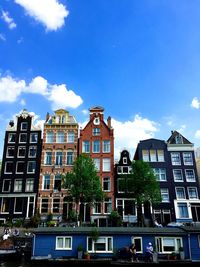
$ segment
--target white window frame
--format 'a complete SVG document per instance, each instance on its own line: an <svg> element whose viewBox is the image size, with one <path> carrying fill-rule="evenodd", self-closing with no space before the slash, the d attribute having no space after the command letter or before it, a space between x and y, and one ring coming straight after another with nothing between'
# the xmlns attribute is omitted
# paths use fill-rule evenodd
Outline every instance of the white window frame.
<svg viewBox="0 0 200 267"><path fill-rule="evenodd" d="M28 192L33 192L34 190L34 179L33 178L30 178L26 179L25 191Z"/></svg>
<svg viewBox="0 0 200 267"><path fill-rule="evenodd" d="M93 158L93 160L95 167L98 172L100 171L100 162L101 164L100 158Z"/></svg>
<svg viewBox="0 0 200 267"><path fill-rule="evenodd" d="M23 183L22 179L15 179L14 184L14 190L12 191L17 192L22 192Z"/></svg>
<svg viewBox="0 0 200 267"><path fill-rule="evenodd" d="M28 157L31 158L36 158L37 154L37 146L30 146L29 148ZM35 153L35 155L31 156L33 155L30 155L31 148L32 149L34 149Z"/></svg>
<svg viewBox="0 0 200 267"><path fill-rule="evenodd" d="M3 182L2 188L2 192L10 192L11 188L11 179L4 179ZM5 183L7 180L9 183L9 187L7 191L5 189L4 191Z"/></svg>
<svg viewBox="0 0 200 267"><path fill-rule="evenodd" d="M74 131L68 131L67 136L67 143L74 143L75 141L75 135Z"/></svg>
<svg viewBox="0 0 200 267"><path fill-rule="evenodd" d="M165 161L164 156L164 150L160 149L158 149L157 152L157 156L158 162L164 162Z"/></svg>
<svg viewBox="0 0 200 267"><path fill-rule="evenodd" d="M21 125L21 131L27 131L28 129L28 122L22 122ZM23 126L26 125L25 130Z"/></svg>
<svg viewBox="0 0 200 267"><path fill-rule="evenodd" d="M14 214L22 214L23 211L21 209L20 213L19 211L16 211L16 200L21 199L23 198L21 197L17 198L19 197L15 197L14 204ZM23 207L20 208L23 209Z"/></svg>
<svg viewBox="0 0 200 267"><path fill-rule="evenodd" d="M110 140L103 140L102 145L103 149L103 153L110 153L111 149L111 147Z"/></svg>
<svg viewBox="0 0 200 267"><path fill-rule="evenodd" d="M56 143L64 143L65 136L64 135L64 131L58 131L56 134Z"/></svg>
<svg viewBox="0 0 200 267"><path fill-rule="evenodd" d="M26 154L26 147L24 146L19 146L18 149L18 155L17 153L18 157L19 158L25 158ZM22 150L25 151L24 155L20 155L19 153L21 149Z"/></svg>
<svg viewBox="0 0 200 267"><path fill-rule="evenodd" d="M162 200L162 203L168 203L170 201L169 198L169 192L168 188L160 188ZM163 195L166 195L167 196L167 200L163 200Z"/></svg>
<svg viewBox="0 0 200 267"><path fill-rule="evenodd" d="M43 175L42 184L42 190L50 190L51 184L51 175L49 174L45 174ZM48 181L48 183L47 183L49 188L45 188L45 181ZM45 179L46 176L50 177L48 178L50 179Z"/></svg>
<svg viewBox="0 0 200 267"><path fill-rule="evenodd" d="M6 161L5 164L4 170L4 174L12 174L13 173L13 169L11 172L7 172L6 169L7 169L7 165L8 163L12 163L13 166L12 167L14 166L14 162L12 161Z"/></svg>
<svg viewBox="0 0 200 267"><path fill-rule="evenodd" d="M185 188L183 187L175 187L176 197L177 200L185 200L186 198ZM182 191L181 194L183 194L183 197L179 197L178 193L179 195L178 190Z"/></svg>
<svg viewBox="0 0 200 267"><path fill-rule="evenodd" d="M52 151L50 150L46 151L45 150L44 161L44 165L51 166L52 165ZM48 158L51 159L51 160L47 160ZM50 153L51 153L51 154L47 154Z"/></svg>
<svg viewBox="0 0 200 267"><path fill-rule="evenodd" d="M187 188L188 194L189 199L194 200L195 198L195 200L199 199L197 187L189 187ZM190 190L194 190L196 193L196 197L191 197Z"/></svg>
<svg viewBox="0 0 200 267"><path fill-rule="evenodd" d="M117 192L120 193L125 193L125 189L124 191L120 191L119 188L119 183L121 180L124 181L124 185L125 183L125 178L121 177L120 176L117 180Z"/></svg>
<svg viewBox="0 0 200 267"><path fill-rule="evenodd" d="M35 173L36 169L36 161L28 161L27 164L27 173L33 173L31 174ZM32 171L29 171L29 165L34 162L35 164L35 169L34 167Z"/></svg>
<svg viewBox="0 0 200 267"><path fill-rule="evenodd" d="M196 179L194 169L185 169L185 173L186 181L189 182L196 182ZM193 179L188 178L187 172L189 171L193 172Z"/></svg>
<svg viewBox="0 0 200 267"><path fill-rule="evenodd" d="M9 133L8 136L8 143L10 144L11 142L11 144L15 143L16 139L16 133ZM14 136L14 141L9 141L12 140L12 136Z"/></svg>
<svg viewBox="0 0 200 267"><path fill-rule="evenodd" d="M180 166L181 164L181 160L180 153L178 152L171 152L171 162L173 166Z"/></svg>
<svg viewBox="0 0 200 267"><path fill-rule="evenodd" d="M37 143L38 141L38 133L30 133L30 143ZM31 140L33 139L32 136L36 136L36 138L33 138L37 140Z"/></svg>
<svg viewBox="0 0 200 267"><path fill-rule="evenodd" d="M100 236L96 241L91 238L93 237L87 237L87 251L91 253L113 253L113 237L111 236ZM105 243L104 241L105 246L105 250L100 250L100 251L95 249L95 245L97 242L97 244L101 242L104 238L105 239ZM92 244L92 249L89 249L89 239L91 240ZM109 241L110 239L111 250L108 250L108 247Z"/></svg>
<svg viewBox="0 0 200 267"><path fill-rule="evenodd" d="M85 153L90 153L90 141L89 140L85 140L84 142L83 140L82 147L82 152Z"/></svg>
<svg viewBox="0 0 200 267"><path fill-rule="evenodd" d="M23 161L19 161L17 162L16 163L16 174L23 174L25 170L26 169L24 168L24 170L19 172L18 170L17 172L18 166L19 163L23 163L24 165L24 167L25 167L25 162Z"/></svg>
<svg viewBox="0 0 200 267"><path fill-rule="evenodd" d="M101 145L101 144L100 140L96 140L92 141L92 152L95 153L100 153Z"/></svg>
<svg viewBox="0 0 200 267"><path fill-rule="evenodd" d="M19 143L21 144L22 143L23 144L27 143L27 133L20 133L19 136ZM25 141L21 141L21 137L23 136L26 136L26 140Z"/></svg>
<svg viewBox="0 0 200 267"><path fill-rule="evenodd" d="M183 182L183 176L182 169L173 169L173 174L174 182ZM176 176L175 172L180 172L180 175L181 179L180 180L175 178L179 176Z"/></svg>
<svg viewBox="0 0 200 267"><path fill-rule="evenodd" d="M103 177L103 191L106 192L110 192L111 190L111 181L110 177ZM108 184L108 190L105 190L104 187L105 184Z"/></svg>
<svg viewBox="0 0 200 267"><path fill-rule="evenodd" d="M53 143L54 141L54 132L52 131L47 131L46 134L46 143Z"/></svg>
<svg viewBox="0 0 200 267"><path fill-rule="evenodd" d="M183 161L184 165L191 166L193 165L193 160L192 153L190 152L183 152Z"/></svg>
<svg viewBox="0 0 200 267"><path fill-rule="evenodd" d="M166 169L164 168L154 168L153 170L156 177L156 180L160 182L167 181ZM162 178L164 175L164 179Z"/></svg>
<svg viewBox="0 0 200 267"><path fill-rule="evenodd" d="M149 152L149 150L145 149L143 149L142 152L142 157L143 161L148 162L150 161Z"/></svg>
<svg viewBox="0 0 200 267"><path fill-rule="evenodd" d="M111 162L110 158L104 158L102 159L102 163L103 167L102 165L102 171L105 172L110 172L111 170Z"/></svg>
<svg viewBox="0 0 200 267"><path fill-rule="evenodd" d="M13 156L9 156L8 153L9 149L10 150L14 152L15 151L15 147L13 146L8 146L7 148L6 157L9 158L14 158L14 154Z"/></svg>
<svg viewBox="0 0 200 267"><path fill-rule="evenodd" d="M183 246L183 242L182 237L170 237L166 236L168 237L163 237L159 236L161 237L155 237L156 248L159 254L171 254L173 252L179 252L179 248ZM164 250L164 246L165 248L166 246L164 243L165 240L172 241L174 242L174 248L171 250Z"/></svg>
<svg viewBox="0 0 200 267"><path fill-rule="evenodd" d="M139 251L138 247L136 247L137 251L137 253L143 253L143 246L142 237L134 236L135 237L131 237L132 245L133 243L136 244L136 240L139 240L141 249Z"/></svg>

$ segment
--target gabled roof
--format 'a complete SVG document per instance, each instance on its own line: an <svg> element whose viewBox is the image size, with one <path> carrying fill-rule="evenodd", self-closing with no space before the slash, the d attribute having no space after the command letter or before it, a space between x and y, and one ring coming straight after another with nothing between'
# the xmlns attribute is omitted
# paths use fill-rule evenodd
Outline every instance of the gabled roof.
<svg viewBox="0 0 200 267"><path fill-rule="evenodd" d="M193 144L188 140L183 136L183 135L176 131L172 131L172 133L168 140L167 141L168 144ZM177 137L181 137L179 138L183 141L181 143L177 143Z"/></svg>

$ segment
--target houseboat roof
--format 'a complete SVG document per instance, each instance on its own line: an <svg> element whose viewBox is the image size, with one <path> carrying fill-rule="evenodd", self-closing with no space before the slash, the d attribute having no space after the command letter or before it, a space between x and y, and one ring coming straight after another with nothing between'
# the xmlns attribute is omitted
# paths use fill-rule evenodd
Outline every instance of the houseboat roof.
<svg viewBox="0 0 200 267"><path fill-rule="evenodd" d="M163 228L155 227L98 227L98 232L101 234L121 234L119 235L128 234L137 234L144 235L142 234L149 235L147 234L167 235L171 234L172 235L183 235L187 234L185 230L181 228L177 227L161 227ZM40 227L42 228L38 228L34 229L33 233L36 234L59 234L63 233L74 234L90 234L92 230L97 227L74 227L76 228L70 227Z"/></svg>

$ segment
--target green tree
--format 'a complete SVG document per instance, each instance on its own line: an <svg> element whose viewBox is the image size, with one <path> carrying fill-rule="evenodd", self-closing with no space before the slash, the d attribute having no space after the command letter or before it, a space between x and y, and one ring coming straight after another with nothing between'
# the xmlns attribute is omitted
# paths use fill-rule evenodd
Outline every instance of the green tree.
<svg viewBox="0 0 200 267"><path fill-rule="evenodd" d="M129 180L129 189L131 186L131 191L133 196L136 201L137 205L139 208L140 211L141 209L141 205L147 202L151 203L152 205L160 203L162 199L161 197L160 188L159 184L153 171L153 170L148 163L140 160L137 160L132 162L132 170L130 175L128 175L130 179ZM141 220L142 220L140 212L138 212L138 224L141 224Z"/></svg>
<svg viewBox="0 0 200 267"><path fill-rule="evenodd" d="M63 188L68 188L69 190L69 195L75 200L76 206L76 210L77 216L79 213L79 207L80 203L88 203L91 205L96 201L102 201L104 194L101 187L100 179L97 174L96 168L93 161L91 157L90 157L85 154L82 154L78 156L74 162L74 165L72 171L67 173L63 178L63 185L62 183Z"/></svg>

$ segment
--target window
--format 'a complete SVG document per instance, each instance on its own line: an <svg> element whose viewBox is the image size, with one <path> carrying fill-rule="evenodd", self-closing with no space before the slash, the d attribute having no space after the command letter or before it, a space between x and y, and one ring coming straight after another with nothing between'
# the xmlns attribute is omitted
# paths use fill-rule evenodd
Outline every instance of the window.
<svg viewBox="0 0 200 267"><path fill-rule="evenodd" d="M100 153L100 141L98 140L96 140L92 142L93 148L93 153Z"/></svg>
<svg viewBox="0 0 200 267"><path fill-rule="evenodd" d="M29 149L29 157L34 158L36 157L37 151L37 147L35 146L30 146Z"/></svg>
<svg viewBox="0 0 200 267"><path fill-rule="evenodd" d="M103 180L103 190L106 191L110 191L111 190L111 186L110 177L104 177Z"/></svg>
<svg viewBox="0 0 200 267"><path fill-rule="evenodd" d="M152 162L156 162L157 161L156 154L156 150L150 150L150 161Z"/></svg>
<svg viewBox="0 0 200 267"><path fill-rule="evenodd" d="M72 250L72 237L64 236L60 236L56 237L56 250Z"/></svg>
<svg viewBox="0 0 200 267"><path fill-rule="evenodd" d="M143 253L143 251L142 238L140 237L132 237L132 243L134 243L135 244L137 253Z"/></svg>
<svg viewBox="0 0 200 267"><path fill-rule="evenodd" d="M75 135L73 131L69 131L67 134L67 143L74 143Z"/></svg>
<svg viewBox="0 0 200 267"><path fill-rule="evenodd" d="M169 192L167 188L161 188L161 192L162 202L169 202Z"/></svg>
<svg viewBox="0 0 200 267"><path fill-rule="evenodd" d="M28 128L28 123L26 122L22 122L21 125L21 130L26 131Z"/></svg>
<svg viewBox="0 0 200 267"><path fill-rule="evenodd" d="M178 218L189 218L188 210L187 205L187 203L177 203L178 214Z"/></svg>
<svg viewBox="0 0 200 267"><path fill-rule="evenodd" d="M35 173L36 167L36 161L28 161L27 168L27 173Z"/></svg>
<svg viewBox="0 0 200 267"><path fill-rule="evenodd" d="M53 201L53 213L59 213L60 199L58 198L54 198Z"/></svg>
<svg viewBox="0 0 200 267"><path fill-rule="evenodd" d="M67 165L73 165L74 158L74 154L73 151L67 151L66 161L67 159L66 164Z"/></svg>
<svg viewBox="0 0 200 267"><path fill-rule="evenodd" d="M132 178L127 178L127 183L126 188L128 193L130 193L134 192L134 183Z"/></svg>
<svg viewBox="0 0 200 267"><path fill-rule="evenodd" d="M117 166L117 173L120 174L122 173L122 167L121 166Z"/></svg>
<svg viewBox="0 0 200 267"><path fill-rule="evenodd" d="M89 236L87 242L88 248L86 249L90 252L101 252L106 253L104 252L110 253L108 252L112 253L113 251L113 238L111 237L106 237L100 236L96 241L94 240L90 237Z"/></svg>
<svg viewBox="0 0 200 267"><path fill-rule="evenodd" d="M25 167L25 163L23 162L17 162L16 167L16 173L24 173Z"/></svg>
<svg viewBox="0 0 200 267"><path fill-rule="evenodd" d="M3 186L2 191L5 192L10 192L11 184L11 180L9 179L4 179L3 182Z"/></svg>
<svg viewBox="0 0 200 267"><path fill-rule="evenodd" d="M118 193L124 193L126 188L125 178L118 178L117 181L117 189Z"/></svg>
<svg viewBox="0 0 200 267"><path fill-rule="evenodd" d="M9 174L13 173L13 169L14 165L13 162L8 162L10 161L6 162L5 163L5 168L4 173Z"/></svg>
<svg viewBox="0 0 200 267"><path fill-rule="evenodd" d="M90 142L88 141L83 141L82 145L82 149L83 153L90 153Z"/></svg>
<svg viewBox="0 0 200 267"><path fill-rule="evenodd" d="M127 157L123 157L123 164L127 164Z"/></svg>
<svg viewBox="0 0 200 267"><path fill-rule="evenodd" d="M196 179L195 178L194 170L192 169L187 169L186 171L185 169L186 181L189 182L195 182Z"/></svg>
<svg viewBox="0 0 200 267"><path fill-rule="evenodd" d="M7 197L3 198L5 197L2 198L1 207L1 213L5 213L8 214L10 212L11 198L5 198Z"/></svg>
<svg viewBox="0 0 200 267"><path fill-rule="evenodd" d="M26 156L26 147L18 147L18 157L23 158Z"/></svg>
<svg viewBox="0 0 200 267"><path fill-rule="evenodd" d="M52 165L52 152L50 151L46 151L45 153L44 164L47 165Z"/></svg>
<svg viewBox="0 0 200 267"><path fill-rule="evenodd" d="M95 164L96 171L100 171L100 158L93 158L94 166Z"/></svg>
<svg viewBox="0 0 200 267"><path fill-rule="evenodd" d="M100 128L93 128L93 136L97 136L100 135Z"/></svg>
<svg viewBox="0 0 200 267"><path fill-rule="evenodd" d="M93 213L98 214L102 213L101 212L101 203L99 202L95 202L94 204Z"/></svg>
<svg viewBox="0 0 200 267"><path fill-rule="evenodd" d="M153 169L154 173L156 177L157 181L166 181L167 180L166 177L166 169L162 168L155 168L157 169Z"/></svg>
<svg viewBox="0 0 200 267"><path fill-rule="evenodd" d="M30 136L30 143L37 143L38 139L38 134L36 133L31 133Z"/></svg>
<svg viewBox="0 0 200 267"><path fill-rule="evenodd" d="M193 165L192 153L189 152L185 153L187 152L183 153L183 159L184 165Z"/></svg>
<svg viewBox="0 0 200 267"><path fill-rule="evenodd" d="M176 137L175 135L175 143L178 144L183 144L183 139L181 135L177 135Z"/></svg>
<svg viewBox="0 0 200 267"><path fill-rule="evenodd" d="M26 180L26 184L25 191L28 192L33 192L34 190L34 179L28 179Z"/></svg>
<svg viewBox="0 0 200 267"><path fill-rule="evenodd" d="M158 163L159 162L164 162L164 151L162 150L157 150Z"/></svg>
<svg viewBox="0 0 200 267"><path fill-rule="evenodd" d="M23 208L23 198L19 197L17 197L15 198L14 209L14 213L17 214L22 214Z"/></svg>
<svg viewBox="0 0 200 267"><path fill-rule="evenodd" d="M103 171L105 172L109 172L110 170L110 158L103 158Z"/></svg>
<svg viewBox="0 0 200 267"><path fill-rule="evenodd" d="M177 187L175 188L176 194L176 199L186 199L185 193L185 189L182 187Z"/></svg>
<svg viewBox="0 0 200 267"><path fill-rule="evenodd" d="M60 174L56 174L58 175L55 175L54 184L54 191L60 191L61 189L61 185L62 179Z"/></svg>
<svg viewBox="0 0 200 267"><path fill-rule="evenodd" d="M112 209L112 202L111 198L105 198L104 203L104 213L108 214L111 213Z"/></svg>
<svg viewBox="0 0 200 267"><path fill-rule="evenodd" d="M149 162L149 151L147 150L142 150L142 155L143 161L148 162Z"/></svg>
<svg viewBox="0 0 200 267"><path fill-rule="evenodd" d="M183 180L182 170L180 169L173 169L173 174L175 183L176 182L182 182Z"/></svg>
<svg viewBox="0 0 200 267"><path fill-rule="evenodd" d="M52 131L48 131L46 134L46 143L52 143L54 142L53 138L54 140L53 136L53 132Z"/></svg>
<svg viewBox="0 0 200 267"><path fill-rule="evenodd" d="M42 198L41 205L41 213L48 213L48 198Z"/></svg>
<svg viewBox="0 0 200 267"><path fill-rule="evenodd" d="M14 183L14 192L21 192L22 190L22 180L20 179L16 179Z"/></svg>
<svg viewBox="0 0 200 267"><path fill-rule="evenodd" d="M189 199L198 199L198 192L196 187L188 187L188 193Z"/></svg>
<svg viewBox="0 0 200 267"><path fill-rule="evenodd" d="M181 165L180 153L173 153L175 152L171 153L171 159L172 165Z"/></svg>
<svg viewBox="0 0 200 267"><path fill-rule="evenodd" d="M63 155L62 151L56 151L55 161L55 165L59 167L60 166L62 166L62 161Z"/></svg>
<svg viewBox="0 0 200 267"><path fill-rule="evenodd" d="M50 188L50 176L51 175L47 174L43 176L43 190L49 190Z"/></svg>
<svg viewBox="0 0 200 267"><path fill-rule="evenodd" d="M7 152L6 157L9 158L13 158L14 156L15 148L13 147L7 147Z"/></svg>
<svg viewBox="0 0 200 267"><path fill-rule="evenodd" d="M157 237L155 238L156 244L156 248L159 253L171 253L175 251L179 251L179 248L183 246L182 243L182 238L180 237Z"/></svg>
<svg viewBox="0 0 200 267"><path fill-rule="evenodd" d="M25 133L21 133L19 136L19 143L26 143L27 141L27 134Z"/></svg>
<svg viewBox="0 0 200 267"><path fill-rule="evenodd" d="M103 153L109 153L110 151L110 141L108 140L104 140L103 143Z"/></svg>
<svg viewBox="0 0 200 267"><path fill-rule="evenodd" d="M64 132L62 131L58 131L56 135L56 143L64 143Z"/></svg>
<svg viewBox="0 0 200 267"><path fill-rule="evenodd" d="M16 133L9 133L8 138L8 143L15 143L16 139Z"/></svg>

